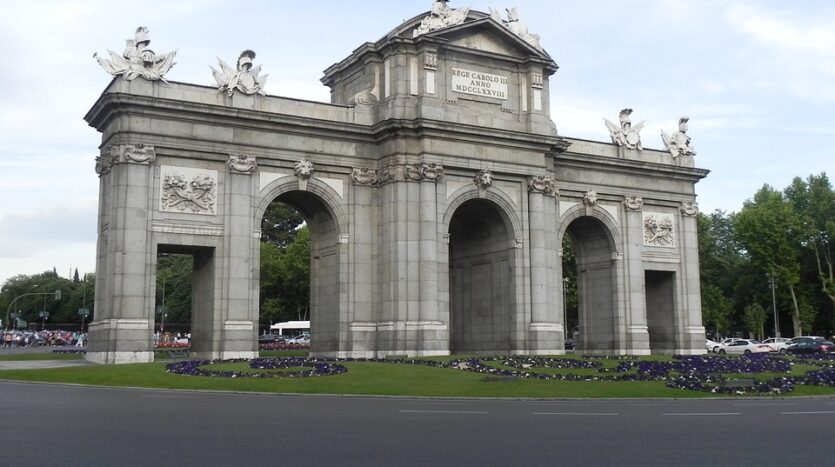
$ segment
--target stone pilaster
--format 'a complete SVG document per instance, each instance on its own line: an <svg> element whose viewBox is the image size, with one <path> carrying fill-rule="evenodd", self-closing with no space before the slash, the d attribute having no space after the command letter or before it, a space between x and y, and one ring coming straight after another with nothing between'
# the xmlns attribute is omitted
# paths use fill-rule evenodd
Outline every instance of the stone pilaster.
<svg viewBox="0 0 835 467"><path fill-rule="evenodd" d="M558 272L561 268L552 232L557 220L557 210L553 182L543 177L533 177L528 184L528 194L530 249L530 283L531 321L529 327L529 351L533 354L564 354L564 339L563 306Z"/></svg>
<svg viewBox="0 0 835 467"><path fill-rule="evenodd" d="M154 274L150 273L153 252L149 251L148 226L149 213L152 209L148 202L158 197L151 195L154 168L151 164L156 158L155 148L141 144L108 146L104 148L97 164L97 171L101 176L102 197L109 198L99 206L105 213L100 212L99 266L105 275L97 283L97 292L104 292L96 298L96 318L89 326L89 344L86 359L99 363L125 363L153 361L152 339L154 304L150 291Z"/></svg>
<svg viewBox="0 0 835 467"><path fill-rule="evenodd" d="M250 215L254 187L253 174L257 165L255 157L232 153L227 164L229 169L226 179L225 208L221 214L224 220L226 235L225 258L195 258L196 262L206 263L202 272L196 263L195 274L214 275L198 282L208 288L213 284L220 284L223 296L228 297L225 302L214 300L204 305L213 311L211 320L215 322L214 335L206 341L212 347L208 349L194 349L197 358L251 358L257 356L258 308L258 297L251 288L252 274L259 272L259 267L253 264L251 253L254 240L253 232L256 227ZM206 297L214 295L206 289L201 295ZM226 303L226 308L222 309L221 303ZM204 312L204 317L210 314Z"/></svg>
<svg viewBox="0 0 835 467"><path fill-rule="evenodd" d="M705 352L703 344L705 337L705 330L702 322L698 249L697 225L698 205L693 202L684 202L680 208L681 216L680 249L682 257L682 268L683 280L678 281L681 288L678 294L681 299L680 308L676 313L676 354L700 354Z"/></svg>
<svg viewBox="0 0 835 467"><path fill-rule="evenodd" d="M627 314L625 351L630 354L637 355L645 355L650 353L650 346L647 320L644 269L642 258L644 232L642 215L643 201L640 196L627 196L623 203L625 212L624 230L626 242L625 250L626 270L626 276L629 280L625 283Z"/></svg>
<svg viewBox="0 0 835 467"><path fill-rule="evenodd" d="M377 315L379 311L376 266L374 259L376 255L376 233L374 211L375 193L379 184L378 170L374 168L354 168L352 172L352 187L351 194L353 202L351 242L349 248L349 265L353 268L350 275L353 292L350 305L352 312L350 318L350 348L352 356L371 358L376 357L377 341Z"/></svg>

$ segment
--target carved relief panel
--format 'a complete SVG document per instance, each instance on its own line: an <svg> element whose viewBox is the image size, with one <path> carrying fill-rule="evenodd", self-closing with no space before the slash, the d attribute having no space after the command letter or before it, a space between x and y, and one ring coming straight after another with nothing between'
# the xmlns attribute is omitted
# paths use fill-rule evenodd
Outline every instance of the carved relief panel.
<svg viewBox="0 0 835 467"><path fill-rule="evenodd" d="M168 166L162 165L160 175L160 211L212 215L216 215L217 187L218 172L214 170Z"/></svg>
<svg viewBox="0 0 835 467"><path fill-rule="evenodd" d="M643 212L643 224L644 228L643 237L643 242L644 246L675 248L675 236L673 218L670 214L654 212Z"/></svg>

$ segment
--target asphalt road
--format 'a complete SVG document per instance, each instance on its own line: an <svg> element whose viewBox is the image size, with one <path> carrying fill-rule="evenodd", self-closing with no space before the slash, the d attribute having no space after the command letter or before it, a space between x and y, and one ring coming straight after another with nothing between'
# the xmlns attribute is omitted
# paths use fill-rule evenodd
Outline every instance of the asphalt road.
<svg viewBox="0 0 835 467"><path fill-rule="evenodd" d="M251 465L395 466L496 465L692 465L700 467L722 465L820 465L831 464L835 452L830 444L835 433L835 398L689 401L685 400L523 401L294 396L103 388L6 382L0 382L0 465L61 465L240 466Z"/></svg>

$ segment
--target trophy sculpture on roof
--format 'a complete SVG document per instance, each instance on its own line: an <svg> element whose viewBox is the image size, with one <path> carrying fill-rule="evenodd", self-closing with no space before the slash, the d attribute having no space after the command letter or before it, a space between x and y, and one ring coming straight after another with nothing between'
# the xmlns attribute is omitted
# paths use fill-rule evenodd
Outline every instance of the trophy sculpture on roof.
<svg viewBox="0 0 835 467"><path fill-rule="evenodd" d="M413 32L413 38L430 32L463 23L466 19L469 12L469 7L454 9L447 6L448 0L437 0L433 2L429 15L424 18L419 25Z"/></svg>
<svg viewBox="0 0 835 467"><path fill-rule="evenodd" d="M226 91L230 98L236 89L245 95L264 94L264 88L268 74L261 75L261 65L253 67L253 60L256 55L254 51L248 49L243 51L238 58L236 69L231 67L218 57L218 63L220 67L220 71L210 66L213 75L220 91Z"/></svg>
<svg viewBox="0 0 835 467"><path fill-rule="evenodd" d="M605 123L609 130L612 142L622 147L629 149L633 149L642 150L640 135L640 131L644 125L643 121L633 126L631 122L630 116L633 111L631 108L622 109L619 115L620 127L617 126L612 122L604 118Z"/></svg>
<svg viewBox="0 0 835 467"><path fill-rule="evenodd" d="M129 82L139 76L150 81L160 80L167 83L163 77L175 63L174 60L177 50L165 54L157 55L148 47L150 43L148 27L141 26L136 29L135 38L126 40L126 48L122 55L109 50L109 59L101 57L96 53L94 57L103 69L112 75L122 77Z"/></svg>
<svg viewBox="0 0 835 467"><path fill-rule="evenodd" d="M666 149L669 151L674 159L680 156L688 155L693 157L696 153L695 149L691 144L691 139L686 133L688 129L689 117L681 117L679 121L679 126L678 130L669 135L663 130L661 130L662 139Z"/></svg>

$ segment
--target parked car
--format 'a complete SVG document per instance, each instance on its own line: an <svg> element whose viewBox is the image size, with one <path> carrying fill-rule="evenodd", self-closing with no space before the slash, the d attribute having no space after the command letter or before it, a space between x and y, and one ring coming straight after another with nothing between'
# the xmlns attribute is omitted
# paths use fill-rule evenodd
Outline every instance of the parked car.
<svg viewBox="0 0 835 467"><path fill-rule="evenodd" d="M770 346L777 352L784 354L786 353L786 349L790 344L791 339L787 338L779 337L764 339L762 343Z"/></svg>
<svg viewBox="0 0 835 467"><path fill-rule="evenodd" d="M733 339L733 341L726 345L724 345L724 340L717 353L724 354L746 354L770 352L774 352L773 348L754 339Z"/></svg>
<svg viewBox="0 0 835 467"><path fill-rule="evenodd" d="M708 352L712 352L716 351L713 349L718 349L719 343L710 339L706 339L706 343L705 347Z"/></svg>
<svg viewBox="0 0 835 467"><path fill-rule="evenodd" d="M739 339L737 338L727 338L715 344L713 348L711 350L715 353L719 353L720 349L728 346L735 341Z"/></svg>
<svg viewBox="0 0 835 467"><path fill-rule="evenodd" d="M786 349L786 353L797 354L816 354L835 353L835 343L821 338L802 338L795 343L790 345Z"/></svg>
<svg viewBox="0 0 835 467"><path fill-rule="evenodd" d="M814 340L824 340L824 337L820 336L796 336L798 337L791 338L789 343L790 345L798 343L803 341Z"/></svg>
<svg viewBox="0 0 835 467"><path fill-rule="evenodd" d="M258 343L261 344L266 344L273 343L275 342L275 338L276 336L272 334L263 334L258 336Z"/></svg>
<svg viewBox="0 0 835 467"><path fill-rule="evenodd" d="M310 345L310 335L305 333L296 337L287 340L288 345L289 344L304 345Z"/></svg>

